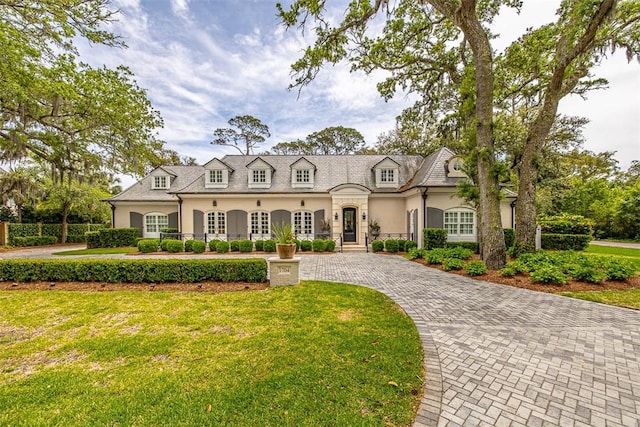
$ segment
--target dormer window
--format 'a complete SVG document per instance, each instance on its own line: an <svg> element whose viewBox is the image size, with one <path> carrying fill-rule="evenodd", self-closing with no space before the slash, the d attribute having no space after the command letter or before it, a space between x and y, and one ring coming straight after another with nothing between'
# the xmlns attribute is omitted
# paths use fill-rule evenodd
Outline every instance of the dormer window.
<svg viewBox="0 0 640 427"><path fill-rule="evenodd" d="M309 183L310 181L310 171L307 169L298 169L300 170L296 170L296 183Z"/></svg>
<svg viewBox="0 0 640 427"><path fill-rule="evenodd" d="M205 184L205 188L227 188L229 183L229 176L233 170L232 168L225 163L215 158L204 165L205 171L204 178Z"/></svg>
<svg viewBox="0 0 640 427"><path fill-rule="evenodd" d="M260 158L256 158L247 165L248 171L248 187L251 189L267 189L271 187L271 182L273 170L273 167L265 161Z"/></svg>
<svg viewBox="0 0 640 427"><path fill-rule="evenodd" d="M383 183L392 183L396 182L395 177L395 169L380 169L380 182Z"/></svg>
<svg viewBox="0 0 640 427"><path fill-rule="evenodd" d="M467 177L463 170L464 164L464 160L458 156L454 156L448 160L446 172L448 177L458 178Z"/></svg>
<svg viewBox="0 0 640 427"><path fill-rule="evenodd" d="M314 177L316 168L315 165L303 157L301 157L290 165L291 169L291 184L292 188L314 188Z"/></svg>
<svg viewBox="0 0 640 427"><path fill-rule="evenodd" d="M221 170L209 170L209 178L208 182L212 184L218 184L223 183L223 171Z"/></svg>
<svg viewBox="0 0 640 427"><path fill-rule="evenodd" d="M169 187L169 178L166 176L154 176L153 179L152 185L152 189L168 189Z"/></svg>
<svg viewBox="0 0 640 427"><path fill-rule="evenodd" d="M399 164L390 158L386 157L375 165L373 169L375 178L375 185L379 188L397 188L399 184Z"/></svg>
<svg viewBox="0 0 640 427"><path fill-rule="evenodd" d="M252 173L252 178L251 182L254 183L266 183L266 170L253 170Z"/></svg>

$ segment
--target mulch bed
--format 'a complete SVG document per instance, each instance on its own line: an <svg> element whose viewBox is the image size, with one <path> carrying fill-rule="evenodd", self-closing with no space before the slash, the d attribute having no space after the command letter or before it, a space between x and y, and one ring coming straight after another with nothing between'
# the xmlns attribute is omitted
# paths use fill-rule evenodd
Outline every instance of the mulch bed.
<svg viewBox="0 0 640 427"><path fill-rule="evenodd" d="M565 285L555 285L539 283L534 283L528 275L519 274L513 277L503 277L496 271L490 271L486 274L474 277L466 275L464 271L458 270L453 270L448 273L461 275L475 279L531 290L550 293L588 291L619 290L626 290L640 288L640 275L637 275L632 278L625 281L605 281L599 284L571 280ZM430 265L425 259L416 259L414 261L429 267L444 271L441 265Z"/></svg>

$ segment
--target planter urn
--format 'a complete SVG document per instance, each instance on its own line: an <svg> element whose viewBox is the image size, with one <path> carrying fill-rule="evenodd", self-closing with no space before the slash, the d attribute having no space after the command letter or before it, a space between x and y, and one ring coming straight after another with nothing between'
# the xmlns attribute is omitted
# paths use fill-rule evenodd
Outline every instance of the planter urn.
<svg viewBox="0 0 640 427"><path fill-rule="evenodd" d="M276 243L276 248L278 256L281 259L292 259L296 251L296 245L295 243L287 244L282 244L278 243L277 245Z"/></svg>

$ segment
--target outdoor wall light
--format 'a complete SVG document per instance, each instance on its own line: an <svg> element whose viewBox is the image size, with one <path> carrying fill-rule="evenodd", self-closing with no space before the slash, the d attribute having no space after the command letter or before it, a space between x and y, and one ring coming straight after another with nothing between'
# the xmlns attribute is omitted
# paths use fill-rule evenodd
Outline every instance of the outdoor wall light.
<svg viewBox="0 0 640 427"><path fill-rule="evenodd" d="M305 206L305 201L303 200L302 199L300 204L302 208L303 207Z"/></svg>
<svg viewBox="0 0 640 427"><path fill-rule="evenodd" d="M259 200L257 200L257 205L258 207L261 206L261 201Z"/></svg>
<svg viewBox="0 0 640 427"><path fill-rule="evenodd" d="M217 200L213 200L212 202L212 206L217 207Z"/></svg>
<svg viewBox="0 0 640 427"><path fill-rule="evenodd" d="M363 212L362 215L362 220L366 220L367 217L366 212Z"/></svg>
<svg viewBox="0 0 640 427"><path fill-rule="evenodd" d="M338 217L339 219L337 211L334 215L334 220L337 221L338 221Z"/></svg>

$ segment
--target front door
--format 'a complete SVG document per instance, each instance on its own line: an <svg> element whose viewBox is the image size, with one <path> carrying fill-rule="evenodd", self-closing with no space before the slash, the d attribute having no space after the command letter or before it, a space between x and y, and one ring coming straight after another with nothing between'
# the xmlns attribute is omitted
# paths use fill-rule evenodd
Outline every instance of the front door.
<svg viewBox="0 0 640 427"><path fill-rule="evenodd" d="M356 241L356 208L343 208L343 240L346 244L350 242L355 243Z"/></svg>

